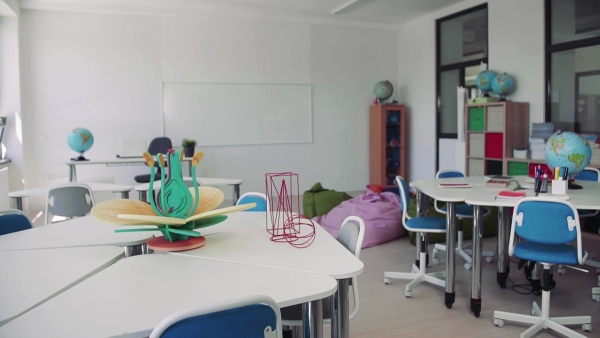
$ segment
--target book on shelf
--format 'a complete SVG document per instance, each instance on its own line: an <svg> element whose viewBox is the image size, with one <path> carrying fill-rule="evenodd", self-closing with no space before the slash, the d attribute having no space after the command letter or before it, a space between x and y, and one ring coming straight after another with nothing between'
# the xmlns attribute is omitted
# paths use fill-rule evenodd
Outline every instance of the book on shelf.
<svg viewBox="0 0 600 338"><path fill-rule="evenodd" d="M526 192L524 191L514 191L502 190L504 191L500 191L496 196L496 199L518 199L522 198L526 196Z"/></svg>
<svg viewBox="0 0 600 338"><path fill-rule="evenodd" d="M437 185L441 188L470 188L471 186L471 184L467 183L441 183Z"/></svg>
<svg viewBox="0 0 600 338"><path fill-rule="evenodd" d="M489 188L507 188L511 181L510 179L492 178L487 181L486 180L485 186Z"/></svg>

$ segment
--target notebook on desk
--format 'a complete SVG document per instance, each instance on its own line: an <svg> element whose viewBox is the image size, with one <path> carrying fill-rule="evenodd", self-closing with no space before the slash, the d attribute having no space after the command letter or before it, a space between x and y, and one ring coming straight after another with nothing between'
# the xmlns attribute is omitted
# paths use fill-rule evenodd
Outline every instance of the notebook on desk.
<svg viewBox="0 0 600 338"><path fill-rule="evenodd" d="M147 145L145 139L121 139L121 149L119 154L117 154L117 158L138 158L143 157L143 153L147 151Z"/></svg>

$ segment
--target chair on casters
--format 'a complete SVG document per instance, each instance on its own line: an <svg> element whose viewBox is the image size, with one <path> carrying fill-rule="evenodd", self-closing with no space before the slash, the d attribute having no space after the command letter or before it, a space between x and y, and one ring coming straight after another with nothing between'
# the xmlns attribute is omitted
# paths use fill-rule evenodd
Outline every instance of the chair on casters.
<svg viewBox="0 0 600 338"><path fill-rule="evenodd" d="M7 209L3 210L0 210L0 235L3 235L24 230L31 229L32 225L27 217L21 210L15 209Z"/></svg>
<svg viewBox="0 0 600 338"><path fill-rule="evenodd" d="M152 140L148 148L148 152L153 156L154 156L158 153L166 154L169 149L172 149L172 143L169 137L157 137ZM138 183L149 183L151 174L144 174L142 175L138 175L133 178ZM155 167L157 167L156 172L156 177L160 178L161 170L157 163L155 163Z"/></svg>
<svg viewBox="0 0 600 338"><path fill-rule="evenodd" d="M582 325L583 331L591 331L591 316L555 317L550 317L550 271L553 264L583 264L587 255L582 249L580 226L577 210L568 201L553 199L549 197L528 197L520 200L514 208L509 243L509 255L517 257L524 260L535 261L543 265L543 287L541 308L535 301L530 315L494 311L493 323L502 328L505 320L523 323L534 324L524 332L519 337L530 337L542 329L548 328L569 337L586 337L564 326L565 325ZM515 240L516 235L521 239L519 243Z"/></svg>
<svg viewBox="0 0 600 338"><path fill-rule="evenodd" d="M463 244L464 233L463 230L463 219L468 218L473 218L473 206L463 203L456 205L456 216L459 221L457 228L457 238L456 253L465 259L466 262L463 267L468 270L471 268L472 264L471 250L466 248ZM436 175L436 179L455 178L465 177L463 173L457 170L440 170ZM446 245L442 243L436 243L432 253L434 264L439 264L440 260L438 256L440 252L446 251ZM486 261L492 263L495 252L483 250L482 256L486 257ZM446 206L440 206L435 199L434 204L435 210L442 214L446 214ZM484 208L482 212L485 217L490 212Z"/></svg>
<svg viewBox="0 0 600 338"><path fill-rule="evenodd" d="M236 205L251 203L256 203L256 207L249 209L243 211L267 211L268 207L266 195L261 193L255 192L248 192L241 195L236 203Z"/></svg>
<svg viewBox="0 0 600 338"><path fill-rule="evenodd" d="M339 232L336 238L345 248L351 252L359 259L365 232L365 224L363 219L357 216L350 216L344 219ZM302 305L295 305L293 306L281 308L281 313L283 326L293 327L295 329L301 327L302 323ZM358 311L359 307L359 298L357 281L357 277L352 277L350 284L352 289L353 301L354 306L349 315L349 319L352 319ZM332 297L328 297L323 300L323 323L331 323L331 301ZM302 336L295 331L293 335L295 337Z"/></svg>
<svg viewBox="0 0 600 338"><path fill-rule="evenodd" d="M233 337L266 338L277 338L282 337L281 328L281 319L279 307L271 297L257 295L238 299L221 304L180 311L170 315L164 319L154 328L149 337L154 338L184 338L201 337L210 338Z"/></svg>
<svg viewBox="0 0 600 338"><path fill-rule="evenodd" d="M49 188L46 201L46 224L53 223L53 216L61 216L67 218L81 217L86 215L91 212L91 210L94 205L93 193L90 187L83 183L78 183L72 182L70 183L55 185Z"/></svg>
<svg viewBox="0 0 600 338"><path fill-rule="evenodd" d="M600 170L596 168L592 167L587 167L574 178L577 180L584 180L600 182ZM592 288L592 299L600 303L600 262L588 259L583 263L596 268L598 273L598 287ZM597 216L600 212L599 210L578 210L580 218L586 218L593 217ZM559 267L558 273L563 273L565 272L564 268Z"/></svg>
<svg viewBox="0 0 600 338"><path fill-rule="evenodd" d="M419 284L424 281L440 286L445 287L445 271L430 273L426 273L427 257L426 246L424 243L424 234L429 233L446 233L446 219L438 217L410 217L407 211L410 203L409 190L409 186L401 176L397 176L396 179L400 194L402 213L402 224L408 230L418 233L421 243L419 257L419 267L413 264L411 272L404 273L400 272L384 272L384 284L391 284L391 279L406 279L413 280L405 287L405 297L412 297L412 290Z"/></svg>

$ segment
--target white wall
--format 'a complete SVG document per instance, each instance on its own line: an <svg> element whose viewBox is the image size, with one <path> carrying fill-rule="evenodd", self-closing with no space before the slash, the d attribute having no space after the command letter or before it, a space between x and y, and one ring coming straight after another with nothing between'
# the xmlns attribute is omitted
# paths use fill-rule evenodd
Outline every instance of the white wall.
<svg viewBox="0 0 600 338"><path fill-rule="evenodd" d="M84 155L91 158L113 158L118 151L121 138L151 138L161 134L161 81L235 82L244 83L309 83L313 85L313 144L200 147L205 153L198 172L206 177L243 178L242 191L264 191L264 173L290 171L300 174L300 192L319 180L327 187L342 190L362 190L368 182L368 107L371 102L373 84L385 78L397 84L396 67L398 54L395 42L396 32L391 30L334 27L312 24L214 20L191 18L58 12L22 10L22 39L23 109L28 118L25 122L25 148L27 168L25 178L27 187L45 185L66 179L67 167L62 163L75 155L66 145L66 136L70 129L81 126L90 129L95 137L95 145ZM133 176L147 171L142 167L105 168L96 165L78 168L78 180L115 178L116 183L134 184ZM214 127L228 133L227 125ZM201 145L202 135L193 135Z"/></svg>
<svg viewBox="0 0 600 338"><path fill-rule="evenodd" d="M402 92L401 100L410 106L410 180L426 179L435 177L436 163L436 143L435 120L436 116L435 91L435 20L483 3L485 1L467 0L459 4L410 22L402 26L398 35L399 56L398 73L399 84ZM517 89L510 99L514 101L530 102L530 122L543 122L544 115L544 0L521 1L517 0L489 0L488 4L489 46L489 68L498 71L506 72L514 76L517 82Z"/></svg>

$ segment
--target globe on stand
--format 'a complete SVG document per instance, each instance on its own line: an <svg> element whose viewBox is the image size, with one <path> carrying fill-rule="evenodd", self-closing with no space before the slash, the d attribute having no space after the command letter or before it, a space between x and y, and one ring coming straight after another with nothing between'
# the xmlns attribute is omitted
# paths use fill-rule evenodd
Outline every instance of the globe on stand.
<svg viewBox="0 0 600 338"><path fill-rule="evenodd" d="M387 81L381 81L377 82L374 88L374 93L377 99L378 103L382 102L388 99L392 96L393 91L393 87L391 83L392 82L385 80Z"/></svg>
<svg viewBox="0 0 600 338"><path fill-rule="evenodd" d="M574 132L564 131L566 132L559 131L550 136L545 147L545 158L548 166L552 171L556 167L565 167L568 171L568 176L571 178L569 182L569 189L581 189L582 187L571 182L576 175L582 171L589 165L591 158L591 148L589 142L582 136Z"/></svg>
<svg viewBox="0 0 600 338"><path fill-rule="evenodd" d="M516 85L514 78L506 73L498 74L492 79L491 85L493 92L497 94L500 98L500 101L506 101L506 97L514 92Z"/></svg>
<svg viewBox="0 0 600 338"><path fill-rule="evenodd" d="M489 97L489 93L492 92L492 81L496 75L496 72L495 72L491 70L487 70L481 72L477 75L476 82L477 87L480 89L483 94L484 97Z"/></svg>
<svg viewBox="0 0 600 338"><path fill-rule="evenodd" d="M67 138L67 143L70 148L74 151L80 153L79 157L71 158L71 160L76 161L88 161L83 155L85 151L89 150L92 146L94 142L94 138L91 132L84 128L74 128L69 134Z"/></svg>

